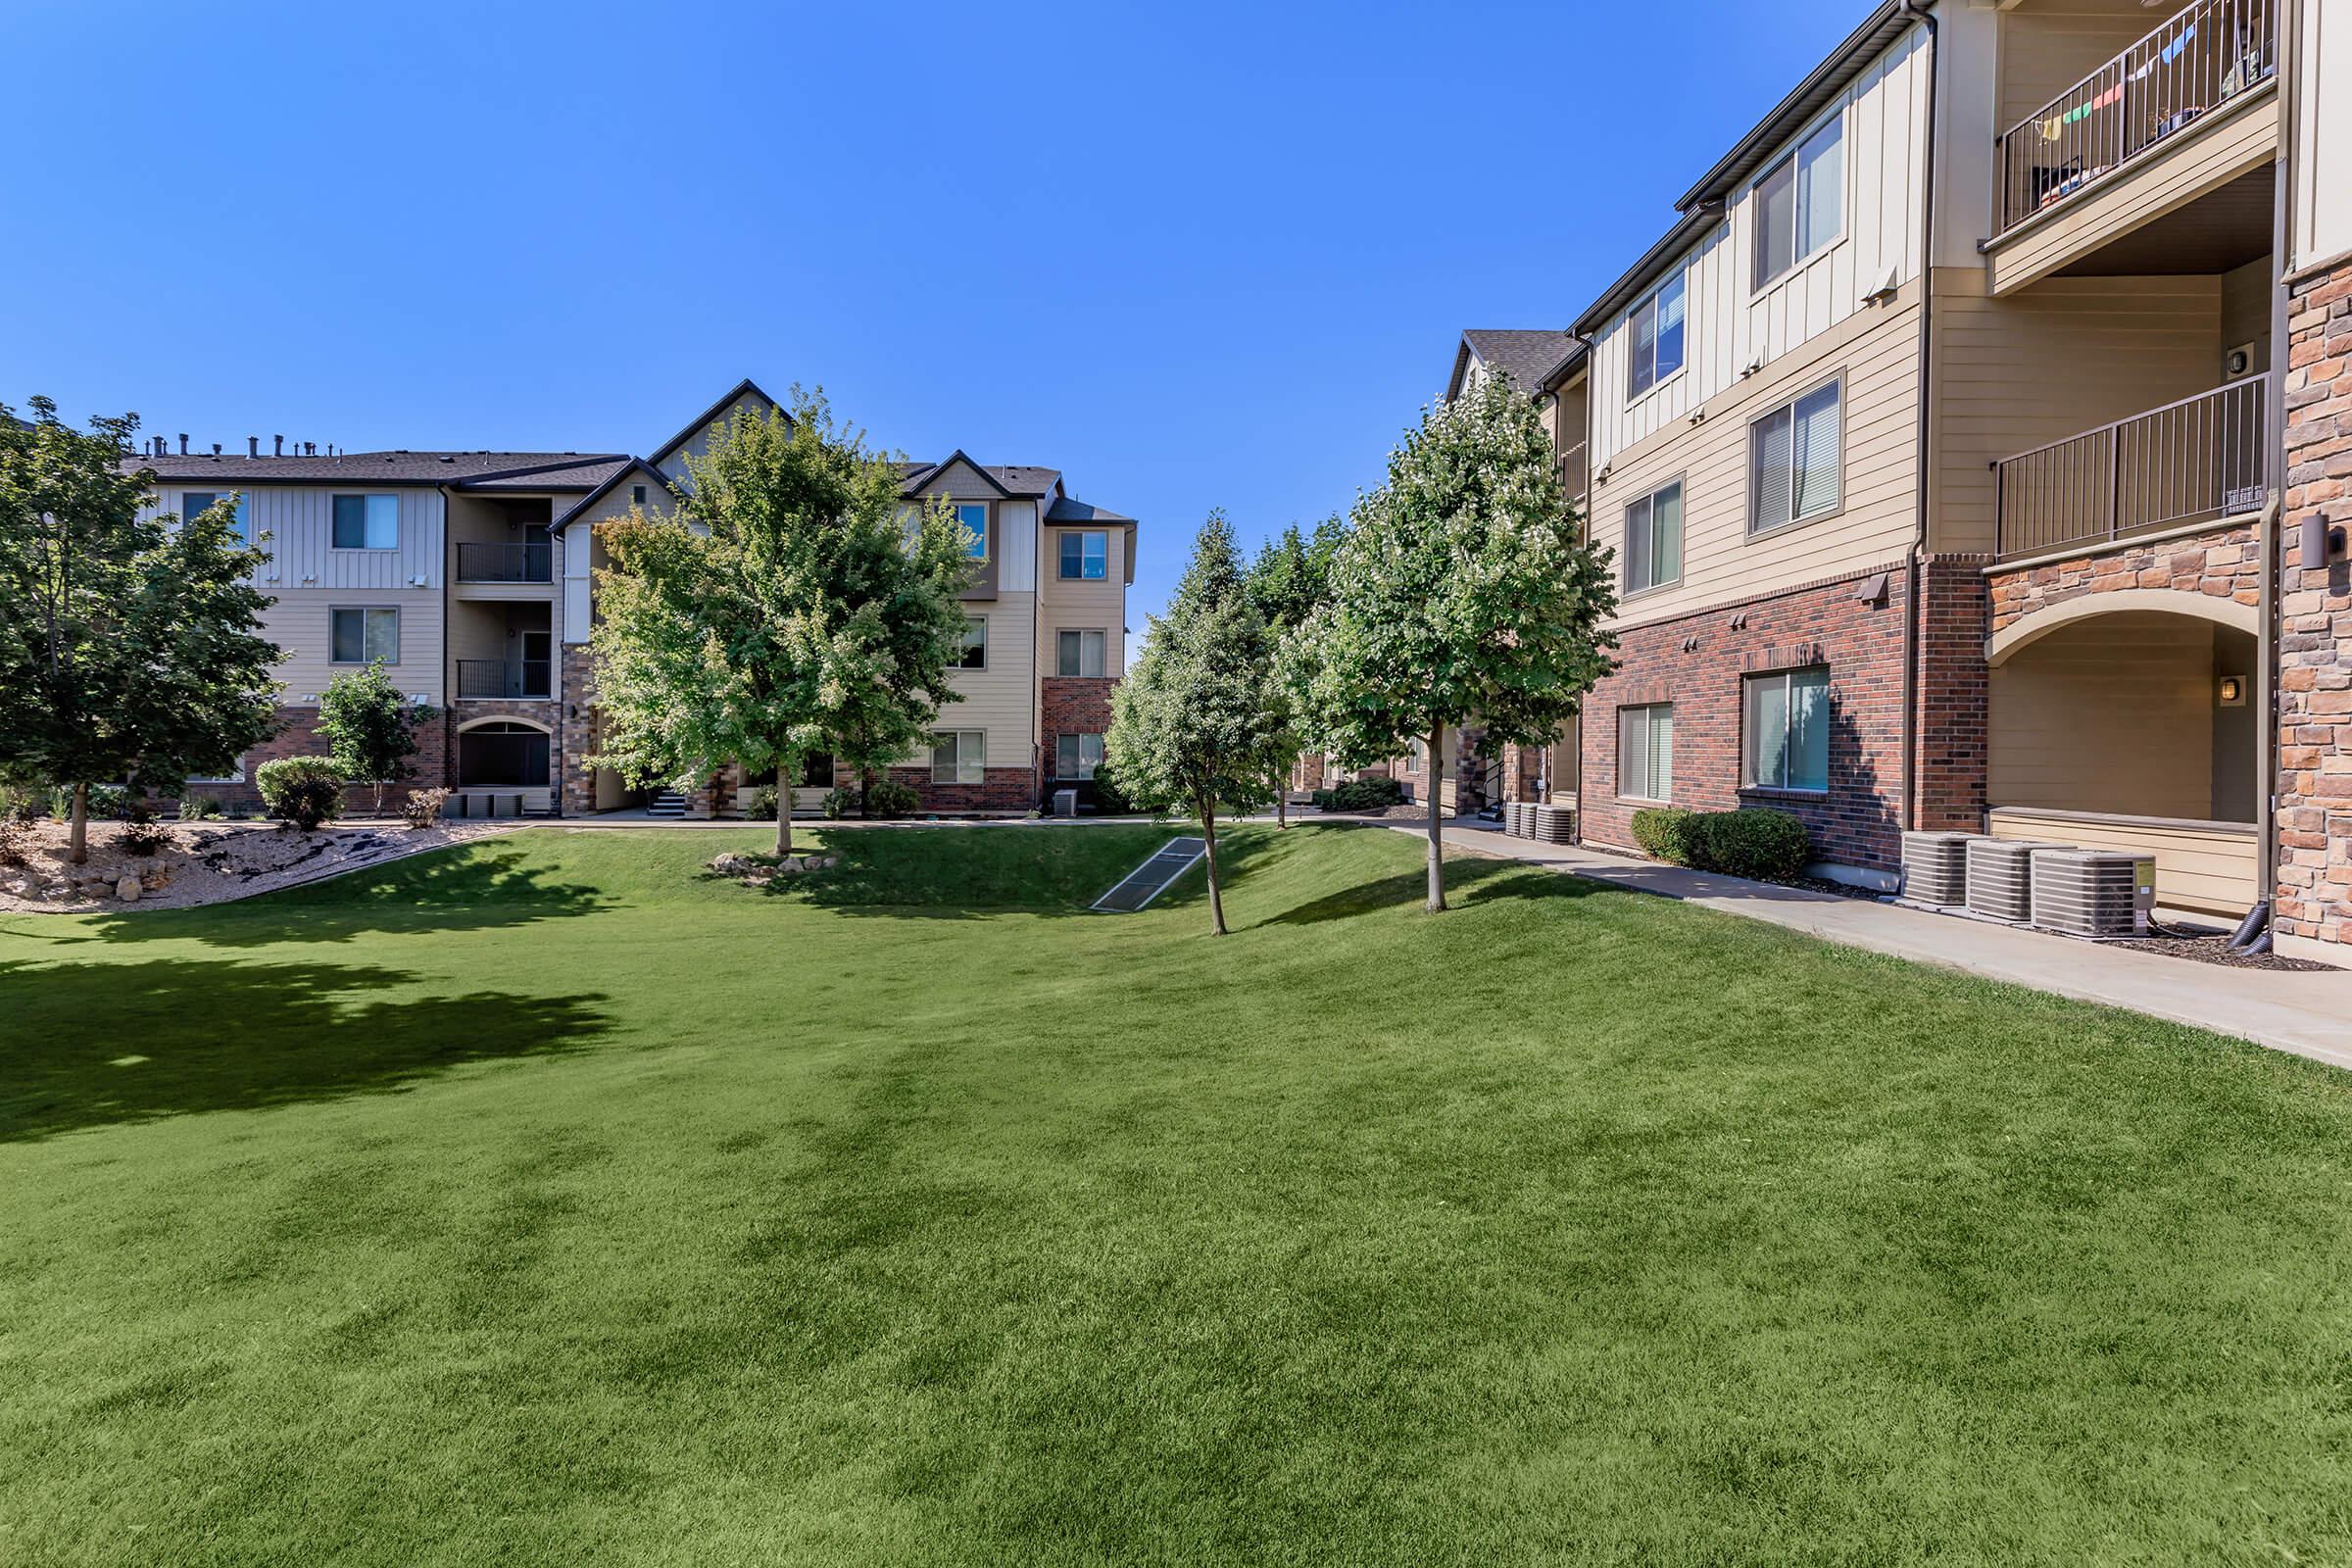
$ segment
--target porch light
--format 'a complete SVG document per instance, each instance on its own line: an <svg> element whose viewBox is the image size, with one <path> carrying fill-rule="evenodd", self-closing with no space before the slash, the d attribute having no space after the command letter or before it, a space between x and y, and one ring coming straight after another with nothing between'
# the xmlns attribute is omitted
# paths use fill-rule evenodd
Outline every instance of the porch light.
<svg viewBox="0 0 2352 1568"><path fill-rule="evenodd" d="M2218 705L2226 708L2242 706L2245 698L2243 677L2236 675L2222 675L2218 681Z"/></svg>

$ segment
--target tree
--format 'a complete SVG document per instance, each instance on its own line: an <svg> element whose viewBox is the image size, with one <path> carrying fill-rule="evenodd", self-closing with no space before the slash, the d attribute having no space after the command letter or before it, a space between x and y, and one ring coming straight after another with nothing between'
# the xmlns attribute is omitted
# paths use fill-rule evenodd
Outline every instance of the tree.
<svg viewBox="0 0 2352 1568"><path fill-rule="evenodd" d="M1220 513L1212 513L1198 536L1193 557L1164 616L1152 618L1143 652L1115 692L1111 725L1104 742L1106 760L1121 790L1146 809L1186 813L1200 821L1203 834L1213 934L1225 935L1215 819L1221 804L1245 805L1261 799L1289 733L1274 686L1274 642L1244 582L1230 526Z"/></svg>
<svg viewBox="0 0 2352 1568"><path fill-rule="evenodd" d="M1247 576L1247 585L1253 604L1278 643L1300 625L1329 595L1331 564L1347 529L1336 514L1317 526L1310 539L1294 523L1262 546ZM1279 680L1269 688L1283 735L1274 787L1279 826L1286 829L1289 776L1304 744L1291 691Z"/></svg>
<svg viewBox="0 0 2352 1568"><path fill-rule="evenodd" d="M94 418L84 433L58 421L53 401L35 397L29 428L0 405L0 778L64 786L72 793L70 858L86 861L89 786L127 779L136 787L176 794L190 775L226 775L241 753L272 733L276 685L270 672L279 651L260 634L260 614L270 601L251 585L261 554L237 535L233 496L189 518L140 513L154 495L154 471L126 465L136 416Z"/></svg>
<svg viewBox="0 0 2352 1568"><path fill-rule="evenodd" d="M373 782L375 813L381 815L385 786L415 776L407 760L416 753L414 724L431 716L430 709L410 706L378 661L369 662L364 669L336 674L320 697L317 732L329 743L329 758L348 780Z"/></svg>
<svg viewBox="0 0 2352 1568"><path fill-rule="evenodd" d="M1353 767L1396 755L1418 738L1439 758L1446 729L1477 716L1494 742L1544 745L1613 664L1601 623L1616 608L1606 554L1586 543L1554 466L1551 444L1531 402L1494 376L1456 400L1429 409L1391 457L1386 484L1361 500L1334 563L1329 600L1295 631L1285 658L1308 732ZM1428 805L1427 908L1445 908L1440 793L1433 786Z"/></svg>
<svg viewBox="0 0 2352 1568"><path fill-rule="evenodd" d="M589 764L613 767L641 786L703 775L733 759L752 776L772 775L778 791L777 853L791 851L790 788L805 757L832 744L889 761L908 754L955 694L947 672L959 660L967 622L958 597L971 570L960 527L943 503L903 512L896 462L865 450L861 436L836 427L823 395L794 390L792 411L736 412L704 457L687 459L693 484L681 490L676 521L635 511L599 530L612 562L597 579L602 619L591 636L604 712L604 749Z"/></svg>

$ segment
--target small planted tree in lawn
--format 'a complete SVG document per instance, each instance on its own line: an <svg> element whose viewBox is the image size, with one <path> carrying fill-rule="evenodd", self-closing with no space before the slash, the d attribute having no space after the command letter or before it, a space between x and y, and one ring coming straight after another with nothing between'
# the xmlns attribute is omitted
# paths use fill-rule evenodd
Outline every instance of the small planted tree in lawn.
<svg viewBox="0 0 2352 1568"><path fill-rule="evenodd" d="M1286 667L1307 733L1355 768L1400 753L1418 738L1439 758L1446 729L1477 717L1494 742L1544 745L1613 664L1601 621L1615 610L1605 555L1583 540L1534 404L1492 376L1459 399L1430 409L1390 459L1387 483L1358 503L1352 527L1336 555L1328 600L1295 630L1285 650ZM1433 786L1428 805L1427 908L1445 908L1440 794Z"/></svg>
<svg viewBox="0 0 2352 1568"><path fill-rule="evenodd" d="M591 637L604 711L603 749L590 765L612 767L642 787L707 773L731 758L752 777L772 777L783 803L806 757L854 735L869 758L906 756L955 694L947 672L960 657L966 619L958 597L971 569L960 527L943 503L902 513L897 466L834 423L822 396L794 390L792 413L738 411L703 457L687 459L694 482L672 521L636 512L599 530L612 560L597 581L602 619ZM776 851L791 851L791 811L777 811Z"/></svg>
<svg viewBox="0 0 2352 1568"><path fill-rule="evenodd" d="M136 416L96 418L85 433L60 423L52 401L35 397L29 429L0 405L0 777L12 783L55 785L67 792L71 859L85 861L91 789L117 780L176 795L190 775L220 776L273 728L276 648L261 634L260 614L270 601L251 585L261 555L237 533L233 499L225 499L194 517L140 514L155 489L153 470L126 466Z"/></svg>
<svg viewBox="0 0 2352 1568"><path fill-rule="evenodd" d="M1122 792L1144 808L1187 815L1200 821L1203 834L1213 934L1225 934L1215 822L1220 807L1260 802L1289 734L1282 703L1274 687L1274 642L1244 581L1231 529L1221 514L1212 514L1198 537L1193 558L1164 616L1152 618L1143 652L1115 692L1111 725L1104 739L1105 760Z"/></svg>
<svg viewBox="0 0 2352 1568"><path fill-rule="evenodd" d="M408 760L416 753L414 724L431 716L430 709L410 706L378 661L362 669L337 673L320 696L317 732L329 743L329 758L348 780L373 783L375 813L381 815L386 785L415 776Z"/></svg>
<svg viewBox="0 0 2352 1568"><path fill-rule="evenodd" d="M1341 519L1335 515L1317 526L1310 538L1294 523L1264 545L1249 570L1247 583L1250 598L1277 643L1294 631L1328 598L1331 565L1347 530ZM1276 706L1273 716L1280 731L1274 792L1279 827L1286 828L1290 772L1305 745L1292 692L1279 680L1269 687L1269 701Z"/></svg>

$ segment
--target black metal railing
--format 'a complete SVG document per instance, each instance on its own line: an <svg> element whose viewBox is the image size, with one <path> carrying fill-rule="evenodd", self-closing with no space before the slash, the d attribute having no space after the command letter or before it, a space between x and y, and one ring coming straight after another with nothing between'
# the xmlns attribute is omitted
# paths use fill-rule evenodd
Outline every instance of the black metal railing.
<svg viewBox="0 0 2352 1568"><path fill-rule="evenodd" d="M457 580L465 583L551 583L553 551L550 543L460 543L457 547Z"/></svg>
<svg viewBox="0 0 2352 1568"><path fill-rule="evenodd" d="M457 660L457 694L460 699L546 699L552 697L552 660Z"/></svg>
<svg viewBox="0 0 2352 1568"><path fill-rule="evenodd" d="M1580 441L1560 451L1556 461L1563 488L1570 501L1580 501L1590 488L1588 442Z"/></svg>
<svg viewBox="0 0 2352 1568"><path fill-rule="evenodd" d="M2268 378L2252 376L1996 463L1995 546L2000 557L2013 558L2193 524L2261 510L2269 495Z"/></svg>
<svg viewBox="0 0 2352 1568"><path fill-rule="evenodd" d="M2135 159L2231 100L2276 76L2279 0L2202 0L2187 7L2000 136L1997 152L2001 193L2000 228L2003 232Z"/></svg>

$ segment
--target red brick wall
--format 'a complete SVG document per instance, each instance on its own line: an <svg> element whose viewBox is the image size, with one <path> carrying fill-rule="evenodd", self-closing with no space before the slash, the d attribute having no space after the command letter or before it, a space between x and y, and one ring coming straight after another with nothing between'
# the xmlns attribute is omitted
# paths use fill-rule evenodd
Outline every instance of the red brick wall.
<svg viewBox="0 0 2352 1568"><path fill-rule="evenodd" d="M2282 944L2302 941L2334 946L2352 942L2352 568L2342 559L2306 572L2299 564L2298 535L2304 519L2323 515L2333 527L2352 527L2352 264L2295 285L2290 293L2286 384L2286 486L2280 570L2278 847L2274 928Z"/></svg>
<svg viewBox="0 0 2352 1568"><path fill-rule="evenodd" d="M982 784L934 784L927 767L893 767L888 774L893 780L915 790L925 811L947 814L972 813L1026 812L1038 807L1040 792L1036 770L1024 768L986 768Z"/></svg>
<svg viewBox="0 0 2352 1568"><path fill-rule="evenodd" d="M1057 766L1057 737L1064 734L1105 733L1110 726L1112 695L1118 682L1115 677L1045 677L1041 693L1042 724L1041 738L1043 769L1051 777Z"/></svg>
<svg viewBox="0 0 2352 1568"><path fill-rule="evenodd" d="M329 744L316 733L318 710L314 707L278 707L276 734L245 753L242 783L192 785L189 793L257 810L262 803L254 781L261 763L290 757L327 755ZM407 784L387 786L384 795L386 811L395 809L413 788L438 787L443 783L449 767L448 731L445 716L437 711L429 720L412 726L418 752L409 760L414 776ZM372 810L374 796L372 785L353 785L345 791L346 813Z"/></svg>
<svg viewBox="0 0 2352 1568"><path fill-rule="evenodd" d="M1659 702L1675 704L1672 804L1708 810L1761 805L1790 811L1806 823L1819 858L1851 864L1886 867L1897 862L1906 573L1899 564L1885 568L1886 592L1869 602L1858 596L1882 567L1824 584L1619 632L1619 670L1599 683L1585 705L1580 810L1584 838L1600 844L1632 847L1632 815L1643 804L1621 801L1616 794L1618 708ZM1802 794L1740 788L1742 675L1819 665L1829 669L1832 723L1827 793Z"/></svg>
<svg viewBox="0 0 2352 1568"><path fill-rule="evenodd" d="M1988 755L1988 693L1984 647L1991 608L1982 556L1929 557L1924 563L1918 653L1913 801L1915 826L1924 831L1984 831L1986 801Z"/></svg>

